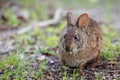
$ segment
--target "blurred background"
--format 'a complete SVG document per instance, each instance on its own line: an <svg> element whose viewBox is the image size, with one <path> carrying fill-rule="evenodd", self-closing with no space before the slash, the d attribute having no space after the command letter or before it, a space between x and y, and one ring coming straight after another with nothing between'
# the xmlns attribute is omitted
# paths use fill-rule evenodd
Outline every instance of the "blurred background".
<svg viewBox="0 0 120 80"><path fill-rule="evenodd" d="M88 13L90 17L97 21L99 25L102 29L103 31L104 47L101 53L101 60L116 61L120 61L120 8L120 0L0 0L0 60L1 58L0 67L0 79L11 79L9 80L15 79L22 78L20 79L25 79L25 78L29 80L32 79L45 79L43 78L47 77L42 75L46 69L46 66L50 60L54 61L57 60L59 61L58 46L59 35L63 28L65 27L66 23L66 19L65 15L69 11L73 13L75 18L77 18L83 13ZM38 69L34 69L29 66L34 66ZM26 64L28 66L25 68ZM52 60L51 58L50 56L52 56ZM21 72L24 71L26 72Z"/></svg>

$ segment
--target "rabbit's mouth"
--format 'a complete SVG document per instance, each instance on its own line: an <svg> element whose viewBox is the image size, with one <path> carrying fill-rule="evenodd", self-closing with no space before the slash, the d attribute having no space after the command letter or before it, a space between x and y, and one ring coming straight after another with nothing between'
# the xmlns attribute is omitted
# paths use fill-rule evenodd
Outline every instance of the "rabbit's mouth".
<svg viewBox="0 0 120 80"><path fill-rule="evenodd" d="M80 47L77 46L70 50L64 50L69 54L77 54L83 50L85 46L84 44Z"/></svg>
<svg viewBox="0 0 120 80"><path fill-rule="evenodd" d="M76 54L80 51L76 48L75 48L71 50L67 50L65 51L69 54Z"/></svg>

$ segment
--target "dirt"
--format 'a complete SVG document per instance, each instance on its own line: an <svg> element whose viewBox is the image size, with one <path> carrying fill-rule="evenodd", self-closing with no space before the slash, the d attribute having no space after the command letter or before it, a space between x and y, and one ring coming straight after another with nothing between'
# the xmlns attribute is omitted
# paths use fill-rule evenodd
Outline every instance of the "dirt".
<svg viewBox="0 0 120 80"><path fill-rule="evenodd" d="M120 63L119 65L118 62L111 62L107 60L101 61L100 60L98 66L94 67L96 68L90 68L84 69L84 73L83 76L80 76L78 72L80 70L77 68L72 68L66 67L64 70L63 66L62 66L59 58L54 56L51 56L47 59L49 60L47 66L47 71L46 69L44 74L45 76L45 80L54 80L52 79L57 80L63 80L61 79L66 76L65 75L64 73L66 72L66 75L70 77L69 78L70 80L74 80L72 78L74 74L75 73L76 73L77 79L78 80L80 80L82 78L84 80L95 80L96 78L100 78L101 80L101 78L105 80L114 80L119 78L120 80L120 65L119 67Z"/></svg>
<svg viewBox="0 0 120 80"><path fill-rule="evenodd" d="M61 65L60 58L53 55L45 55L47 58L48 59L47 68L44 72L44 79L47 80L62 80L63 77L68 76L69 76L69 80L73 80L72 77L73 77L75 73L76 75L74 76L77 76L77 80L80 80L82 78L84 80L95 80L97 78L101 78L105 80L120 80L120 55L116 57L116 61L112 62L108 60L104 59L105 60L100 60L98 66L97 66L94 68L90 68L84 69L84 74L85 75L81 76L77 74L79 70L78 68L72 68L66 67L64 70L64 66ZM98 22L100 24L108 24L109 22L109 25L114 26L115 29L119 29L120 30L119 24L120 26L120 20L119 15L120 17L120 12L119 7L120 7L119 3L115 6L114 6L112 11L111 12L110 16L112 16L112 17L109 21L106 19L104 18L107 16L107 12L104 10L91 10L93 9L89 10L85 10L91 15L91 17L95 18ZM0 28L0 37L1 35L0 42L0 57L1 55L2 54L9 53L13 50L16 49L16 46L14 46L13 39L11 39L11 33L15 32L17 29L16 27L14 30L9 27L3 27L6 26L5 24L4 26ZM0 75L4 74L4 71L0 69ZM82 10L78 12L75 13L80 14L82 12L84 12L84 10ZM34 64L29 65L31 66L37 66L38 63ZM8 77L12 78L14 76L12 75ZM4 28L4 32L3 30ZM28 77L30 77L29 75Z"/></svg>

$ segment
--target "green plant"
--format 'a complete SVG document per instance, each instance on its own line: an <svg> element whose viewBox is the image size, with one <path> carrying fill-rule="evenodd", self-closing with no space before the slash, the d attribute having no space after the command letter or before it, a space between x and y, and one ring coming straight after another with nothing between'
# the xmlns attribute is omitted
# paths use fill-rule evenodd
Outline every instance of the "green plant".
<svg viewBox="0 0 120 80"><path fill-rule="evenodd" d="M77 78L79 75L79 73L75 70L73 73L72 80L77 80Z"/></svg>
<svg viewBox="0 0 120 80"><path fill-rule="evenodd" d="M18 26L19 22L20 23L18 19L17 18L17 17L13 12L11 9L7 9L5 15L7 16L8 20L8 24L13 26L14 27Z"/></svg>
<svg viewBox="0 0 120 80"><path fill-rule="evenodd" d="M68 78L67 73L65 70L63 74L65 74L63 76L63 80L69 80L69 76Z"/></svg>
<svg viewBox="0 0 120 80"><path fill-rule="evenodd" d="M57 27L51 26L48 27L45 31L46 35L53 34L59 34L64 28L66 24L65 22L61 22Z"/></svg>
<svg viewBox="0 0 120 80"><path fill-rule="evenodd" d="M54 35L50 37L48 37L46 41L48 46L51 47L55 47L57 45L58 41L58 37Z"/></svg>
<svg viewBox="0 0 120 80"><path fill-rule="evenodd" d="M19 0L15 1L25 6L31 6L36 2L33 0Z"/></svg>
<svg viewBox="0 0 120 80"><path fill-rule="evenodd" d="M95 75L96 79L94 80L104 80L103 77L104 76L99 76L99 73L96 73Z"/></svg>
<svg viewBox="0 0 120 80"><path fill-rule="evenodd" d="M106 58L109 60L115 60L115 58L119 53L120 49L119 45L114 44L113 45L112 40L117 37L117 34L115 30L108 25L104 26L106 27L103 27L103 33L104 45L103 49L101 53L101 57ZM112 32L112 33L111 34L111 32Z"/></svg>
<svg viewBox="0 0 120 80"><path fill-rule="evenodd" d="M119 77L115 80L120 80L120 77Z"/></svg>
<svg viewBox="0 0 120 80"><path fill-rule="evenodd" d="M15 66L21 63L20 58L16 55L12 55L8 56L6 58L2 58L0 62L0 68L4 69L4 70L11 67L11 66Z"/></svg>
<svg viewBox="0 0 120 80"><path fill-rule="evenodd" d="M20 60L20 56L18 56L18 53L14 53L14 54L4 57L6 58L1 58L0 61L0 69L4 71L4 73L5 74L1 75L0 79L3 80L3 79L8 80L10 77L11 76L16 79L17 79L20 74L22 75L23 70L24 66L24 65L21 59Z"/></svg>
<svg viewBox="0 0 120 80"><path fill-rule="evenodd" d="M46 66L47 60L45 61L40 63L39 70L39 71L35 77L35 79L43 79L44 78L43 75L44 71L46 68Z"/></svg>

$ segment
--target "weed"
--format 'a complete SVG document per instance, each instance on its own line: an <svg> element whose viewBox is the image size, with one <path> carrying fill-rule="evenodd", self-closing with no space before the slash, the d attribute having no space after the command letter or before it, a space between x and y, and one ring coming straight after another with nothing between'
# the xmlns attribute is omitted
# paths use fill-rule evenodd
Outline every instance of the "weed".
<svg viewBox="0 0 120 80"><path fill-rule="evenodd" d="M77 80L77 78L79 75L79 73L75 70L73 73L72 80Z"/></svg>
<svg viewBox="0 0 120 80"><path fill-rule="evenodd" d="M95 75L96 79L94 80L104 80L103 77L102 75L101 77L99 73L95 73Z"/></svg>
<svg viewBox="0 0 120 80"><path fill-rule="evenodd" d="M117 37L117 34L115 30L113 29L108 25L106 25L103 29L103 33L104 45L103 49L101 53L101 57L103 58L107 58L109 60L115 60L115 58L119 53L120 48L119 45L113 44L112 41L114 39ZM112 33L111 34L111 32L112 32Z"/></svg>
<svg viewBox="0 0 120 80"><path fill-rule="evenodd" d="M14 26L12 27L17 27L19 24L20 23L18 19L17 18L17 17L13 12L11 9L7 9L5 15L7 16L8 20L8 24Z"/></svg>
<svg viewBox="0 0 120 80"><path fill-rule="evenodd" d="M46 69L46 66L47 60L43 62L42 62L39 67L39 71L35 77L35 79L44 79L44 78L43 74L45 69Z"/></svg>
<svg viewBox="0 0 120 80"><path fill-rule="evenodd" d="M69 76L68 76L66 71L64 71L63 75L64 73L63 78L63 80L69 80Z"/></svg>

